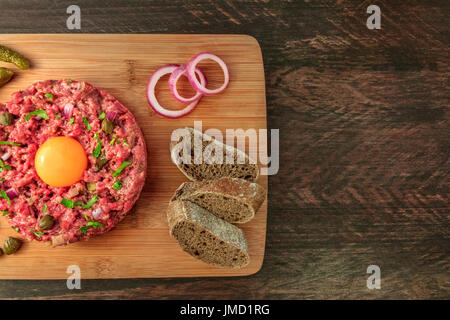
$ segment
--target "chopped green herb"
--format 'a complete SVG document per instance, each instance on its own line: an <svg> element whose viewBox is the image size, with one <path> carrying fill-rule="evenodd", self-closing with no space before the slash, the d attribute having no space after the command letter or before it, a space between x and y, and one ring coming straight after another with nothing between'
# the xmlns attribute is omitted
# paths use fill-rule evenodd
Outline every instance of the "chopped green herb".
<svg viewBox="0 0 450 320"><path fill-rule="evenodd" d="M6 200L7 200L8 204L9 207L11 205L11 201L7 194L4 190L1 190L0 193L0 198L2 198Z"/></svg>
<svg viewBox="0 0 450 320"><path fill-rule="evenodd" d="M41 238L41 235L45 234L44 233L40 231L30 230L30 232L37 236L39 238Z"/></svg>
<svg viewBox="0 0 450 320"><path fill-rule="evenodd" d="M84 235L86 233L89 228L88 226L82 226L84 227L80 227L79 229Z"/></svg>
<svg viewBox="0 0 450 320"><path fill-rule="evenodd" d="M88 215L84 215L85 220L88 222L87 224L79 229L82 233L86 233L88 229L92 227L93 228L99 228L103 227L103 224L99 222L94 222L96 221L91 220L86 216Z"/></svg>
<svg viewBox="0 0 450 320"><path fill-rule="evenodd" d="M91 226L95 228L103 227L103 224L99 222L91 221L89 223L88 221L88 226Z"/></svg>
<svg viewBox="0 0 450 320"><path fill-rule="evenodd" d="M46 92L45 97L53 101L53 96L54 98L53 94L49 93L47 93Z"/></svg>
<svg viewBox="0 0 450 320"><path fill-rule="evenodd" d="M74 200L70 200L65 198L62 199L60 203L64 205L64 206L68 208L72 208L81 206L84 209L88 209L92 207L97 201L98 199L98 195L94 195L86 204L84 204L81 202L74 202Z"/></svg>
<svg viewBox="0 0 450 320"><path fill-rule="evenodd" d="M112 186L113 189L117 190L121 190L122 186L122 182L119 178L118 180L116 180L114 184Z"/></svg>
<svg viewBox="0 0 450 320"><path fill-rule="evenodd" d="M69 78L67 82L68 86L72 81L72 79Z"/></svg>
<svg viewBox="0 0 450 320"><path fill-rule="evenodd" d="M7 145L18 146L22 146L20 145L22 144L13 142L5 141L0 141L0 145Z"/></svg>
<svg viewBox="0 0 450 320"><path fill-rule="evenodd" d="M71 118L69 122L69 124L72 124L74 122L74 118Z"/></svg>
<svg viewBox="0 0 450 320"><path fill-rule="evenodd" d="M88 121L84 116L82 119L86 126L88 131L92 130L91 129L91 127Z"/></svg>
<svg viewBox="0 0 450 320"><path fill-rule="evenodd" d="M94 195L92 199L91 197L91 201L90 199L86 204L81 207L84 209L88 209L92 207L92 205L93 205L97 202L98 198L98 195Z"/></svg>
<svg viewBox="0 0 450 320"><path fill-rule="evenodd" d="M47 206L46 203L43 207L43 213L45 214L47 210Z"/></svg>
<svg viewBox="0 0 450 320"><path fill-rule="evenodd" d="M25 120L28 122L32 115L33 116L39 116L44 119L49 119L49 117L46 112L46 111L42 109L38 109L38 110L33 111L29 113L25 116Z"/></svg>
<svg viewBox="0 0 450 320"><path fill-rule="evenodd" d="M102 112L98 118L99 119L101 120L105 118L106 116L105 112Z"/></svg>
<svg viewBox="0 0 450 320"><path fill-rule="evenodd" d="M60 203L61 204L65 206L67 208L74 208L74 201L72 200L68 200L70 199L63 198Z"/></svg>
<svg viewBox="0 0 450 320"><path fill-rule="evenodd" d="M3 210L3 212L2 216L4 216L9 215L9 211L7 210Z"/></svg>
<svg viewBox="0 0 450 320"><path fill-rule="evenodd" d="M60 119L60 115L56 113L54 114L55 116L55 118L59 120Z"/></svg>
<svg viewBox="0 0 450 320"><path fill-rule="evenodd" d="M123 139L123 144L128 147L130 147L130 146L127 141L127 139Z"/></svg>
<svg viewBox="0 0 450 320"><path fill-rule="evenodd" d="M123 170L123 169L132 164L132 162L124 161L123 161L121 165L119 167L112 175L114 177L118 177L116 176L120 175Z"/></svg>
<svg viewBox="0 0 450 320"><path fill-rule="evenodd" d="M92 221L88 221L87 225L82 227L79 229L82 233L86 233L88 229L92 227L93 228L95 229L103 227L103 224L99 222Z"/></svg>
<svg viewBox="0 0 450 320"><path fill-rule="evenodd" d="M10 170L12 169L9 165L5 164L0 158L0 172L4 171L5 170Z"/></svg>
<svg viewBox="0 0 450 320"><path fill-rule="evenodd" d="M12 227L17 233L19 230L19 228L17 227L12 226Z"/></svg>
<svg viewBox="0 0 450 320"><path fill-rule="evenodd" d="M102 144L100 139L99 138L97 132L94 137L97 141L97 145L92 154L95 158L98 158L100 156Z"/></svg>
<svg viewBox="0 0 450 320"><path fill-rule="evenodd" d="M114 145L115 142L117 138L116 136L111 140L110 144L111 146Z"/></svg>

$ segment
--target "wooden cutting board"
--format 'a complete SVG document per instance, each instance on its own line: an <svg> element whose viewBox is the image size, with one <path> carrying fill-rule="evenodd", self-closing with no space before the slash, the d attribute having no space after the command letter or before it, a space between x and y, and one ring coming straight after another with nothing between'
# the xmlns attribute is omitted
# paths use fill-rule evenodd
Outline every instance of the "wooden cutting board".
<svg viewBox="0 0 450 320"><path fill-rule="evenodd" d="M242 226L248 240L252 263L240 270L231 270L214 267L197 260L182 251L174 239L170 237L166 217L167 204L174 191L186 178L171 162L168 148L172 131L182 126L193 126L194 121L202 121L203 130L215 127L225 133L225 129L266 129L265 82L262 55L257 41L252 37L240 35L168 35L26 34L20 35L0 35L0 43L17 50L30 59L32 66L30 70L20 71L12 65L0 62L0 66L9 67L17 73L12 81L0 89L0 102L9 102L11 93L22 89L39 80L69 78L86 81L111 93L133 112L145 135L148 151L148 177L142 193L133 210L115 229L108 233L90 240L55 248L36 242L26 242L16 255L0 257L0 279L63 279L70 275L66 273L68 265L80 266L82 278L127 278L237 276L255 274L263 264L266 232L267 201L262 205L254 220ZM181 119L166 119L154 113L149 107L145 94L146 84L151 73L160 66L175 63L179 64L186 63L190 57L201 51L213 52L223 58L229 67L231 80L228 88L222 94L205 97L191 114ZM221 83L222 75L213 63L200 65L204 70L212 87ZM183 105L173 101L168 91L167 81L162 81L158 89L161 104L175 108ZM8 224L6 218L0 216L0 241L17 234ZM258 182L267 188L267 176L261 176ZM181 82L183 92L189 94L188 82Z"/></svg>

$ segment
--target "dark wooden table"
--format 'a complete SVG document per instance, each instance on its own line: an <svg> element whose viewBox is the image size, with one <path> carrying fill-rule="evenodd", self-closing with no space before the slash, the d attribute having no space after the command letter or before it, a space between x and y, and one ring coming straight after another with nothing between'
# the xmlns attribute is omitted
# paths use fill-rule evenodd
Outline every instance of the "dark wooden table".
<svg viewBox="0 0 450 320"><path fill-rule="evenodd" d="M274 1L141 1L131 0L97 1L3 0L0 4L0 33L54 33L75 32L66 29L66 7L76 2L82 9L82 33L236 33L253 35L261 44L265 66L267 92L268 128L280 128L280 172L270 178L268 231L265 262L261 271L252 277L236 278L84 280L81 290L68 290L64 281L0 281L0 298L88 298L165 299L170 298L297 299L450 298L449 253L449 149L450 145L449 108L449 1ZM381 290L369 290L366 286L366 267L372 263L381 267ZM366 28L367 8L372 3L381 7L381 31Z"/></svg>

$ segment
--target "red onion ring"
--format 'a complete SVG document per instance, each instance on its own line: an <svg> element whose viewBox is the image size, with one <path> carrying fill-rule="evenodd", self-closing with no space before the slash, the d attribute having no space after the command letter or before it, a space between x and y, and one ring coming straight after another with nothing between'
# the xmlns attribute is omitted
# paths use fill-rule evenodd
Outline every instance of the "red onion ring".
<svg viewBox="0 0 450 320"><path fill-rule="evenodd" d="M178 118L183 116L191 112L197 105L201 98L193 102L181 110L168 110L161 106L156 97L155 93L155 89L156 85L160 78L167 74L169 74L179 67L179 65L174 64L170 65L166 65L156 70L151 76L147 85L147 98L148 102L155 112L165 117L170 118Z"/></svg>
<svg viewBox="0 0 450 320"><path fill-rule="evenodd" d="M228 86L229 80L229 74L227 66L223 60L217 56L213 54L205 52L203 52L196 55L192 58L190 60L187 64L187 75L190 82L194 89L199 92L206 95L211 95L216 94L221 92ZM223 85L219 88L214 90L208 89L204 85L199 82L195 74L195 71L199 62L206 59L212 60L217 62L222 69L224 74L224 81Z"/></svg>
<svg viewBox="0 0 450 320"><path fill-rule="evenodd" d="M63 113L66 118L71 118L73 112L73 108L74 108L73 104L67 103L64 107Z"/></svg>
<svg viewBox="0 0 450 320"><path fill-rule="evenodd" d="M193 97L189 98L182 97L178 92L177 87L177 83L181 76L186 76L186 65L182 65L173 71L169 79L169 87L172 94L174 98L180 102L185 103L190 103L195 101L199 99L202 95L203 94L197 91L196 92L196 93ZM205 82L205 87L207 83L206 78L202 71L198 68L195 68L195 72L198 76L199 77L201 82Z"/></svg>

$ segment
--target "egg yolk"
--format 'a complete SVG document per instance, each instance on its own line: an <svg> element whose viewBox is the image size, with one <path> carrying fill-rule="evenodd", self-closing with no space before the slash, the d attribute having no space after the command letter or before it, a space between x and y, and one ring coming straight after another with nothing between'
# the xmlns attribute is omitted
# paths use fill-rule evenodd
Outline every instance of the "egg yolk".
<svg viewBox="0 0 450 320"><path fill-rule="evenodd" d="M81 144L73 138L65 137L54 137L49 139L39 147L35 157L35 166L38 176L47 184L54 187L64 187L72 185L80 180L87 166L87 159L86 154Z"/></svg>

